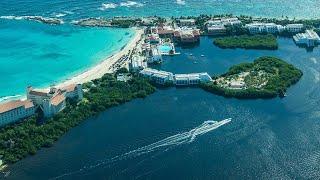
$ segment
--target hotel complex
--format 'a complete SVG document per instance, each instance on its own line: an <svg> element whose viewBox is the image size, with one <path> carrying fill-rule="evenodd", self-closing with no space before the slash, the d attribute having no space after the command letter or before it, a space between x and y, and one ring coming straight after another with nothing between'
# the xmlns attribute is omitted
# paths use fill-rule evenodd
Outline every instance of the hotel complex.
<svg viewBox="0 0 320 180"><path fill-rule="evenodd" d="M273 34L280 33L284 31L286 31L290 33L295 33L302 32L304 29L304 25L302 24L289 24L285 26L274 24L276 23L264 23L257 22L249 24L248 24L245 26L251 34L269 33Z"/></svg>
<svg viewBox="0 0 320 180"><path fill-rule="evenodd" d="M206 24L208 35L222 35L226 34L227 30L226 27L229 26L240 26L242 25L241 21L237 18L221 18L217 19L214 19L207 22Z"/></svg>
<svg viewBox="0 0 320 180"><path fill-rule="evenodd" d="M20 100L15 100L1 104L0 105L0 126L16 122L20 120L33 115L36 113L36 109L40 108L45 118L49 118L61 111L66 107L66 98L77 100L78 101L82 99L83 97L82 85L78 84L79 85L70 85L60 89L55 88L51 88L48 92L40 90L36 90L31 87L27 87L27 100L22 101Z"/></svg>
<svg viewBox="0 0 320 180"><path fill-rule="evenodd" d="M147 68L139 72L141 75L153 81L158 84L164 85L165 84L173 84L179 86L197 85L201 83L204 83L212 81L212 78L210 77L208 73L201 73L181 74L174 74L170 72L162 71L154 69L148 68Z"/></svg>
<svg viewBox="0 0 320 180"><path fill-rule="evenodd" d="M35 113L35 106L31 100L25 100L23 101L19 100L15 100L13 101L7 102L0 105L0 126L1 126L12 123L24 118L31 116Z"/></svg>
<svg viewBox="0 0 320 180"><path fill-rule="evenodd" d="M304 33L300 33L295 35L293 38L296 44L299 45L309 47L313 47L319 44L320 44L320 38L318 34L312 30L306 30L306 32Z"/></svg>

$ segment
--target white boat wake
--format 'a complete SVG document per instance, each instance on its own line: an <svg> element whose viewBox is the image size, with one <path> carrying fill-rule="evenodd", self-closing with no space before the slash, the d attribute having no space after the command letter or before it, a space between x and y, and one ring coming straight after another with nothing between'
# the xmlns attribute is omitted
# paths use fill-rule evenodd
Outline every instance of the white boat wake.
<svg viewBox="0 0 320 180"><path fill-rule="evenodd" d="M71 172L52 178L53 179L59 179L68 176L73 175L90 170L103 165L107 165L113 163L130 158L132 158L140 156L163 148L167 148L169 147L192 143L197 137L203 135L216 129L230 122L231 122L231 118L216 122L218 121L206 121L199 126L189 131L177 134L164 139L154 143L134 150L129 152L100 162L93 165L88 166L84 166L84 167L76 171Z"/></svg>

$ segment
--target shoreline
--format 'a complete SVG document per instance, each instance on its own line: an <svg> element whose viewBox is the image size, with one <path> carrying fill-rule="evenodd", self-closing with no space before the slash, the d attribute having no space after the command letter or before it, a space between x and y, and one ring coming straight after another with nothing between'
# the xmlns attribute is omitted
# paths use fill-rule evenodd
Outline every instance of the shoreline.
<svg viewBox="0 0 320 180"><path fill-rule="evenodd" d="M85 69L74 75L72 75L68 76L52 85L55 87L60 88L71 85L72 84L81 84L92 81L92 80L100 78L105 74L115 72L110 68L119 61L122 56L126 55L132 50L133 50L136 45L136 43L140 41L143 34L143 29L134 27L136 28L132 28L135 34L134 35L127 44L126 44L119 49L96 64ZM18 94L16 95L12 95L4 96L0 98L0 103L4 103L12 100L19 99L23 100L27 99L26 94ZM36 89L47 91L49 90L51 86L43 86Z"/></svg>
<svg viewBox="0 0 320 180"><path fill-rule="evenodd" d="M100 78L105 74L109 73L113 73L113 70L110 68L119 61L121 57L128 54L136 45L136 43L140 41L143 34L143 29L140 29L134 28L135 34L133 38L123 47L118 51L117 51L113 54L107 57L103 60L97 64L78 74L73 76L72 77L62 81L55 85L55 87L60 88L67 86L71 84L81 84Z"/></svg>

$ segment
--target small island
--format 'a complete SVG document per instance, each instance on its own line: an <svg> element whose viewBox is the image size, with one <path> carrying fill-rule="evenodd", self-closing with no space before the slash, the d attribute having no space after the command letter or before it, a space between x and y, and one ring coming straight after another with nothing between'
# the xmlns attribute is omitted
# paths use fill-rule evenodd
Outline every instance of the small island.
<svg viewBox="0 0 320 180"><path fill-rule="evenodd" d="M234 66L230 68L228 72L220 76L213 78L215 79L211 82L200 85L204 90L220 95L227 97L233 97L243 99L269 98L273 98L278 96L283 97L287 89L288 88L299 81L303 74L302 71L280 59L273 57L260 57L252 63L243 63Z"/></svg>
<svg viewBox="0 0 320 180"><path fill-rule="evenodd" d="M232 49L236 48L253 49L271 50L275 50L278 49L278 45L277 40L275 36L270 34L266 34L268 35L243 35L239 36L223 37L214 39L214 44L219 47L224 49L228 48L232 48Z"/></svg>

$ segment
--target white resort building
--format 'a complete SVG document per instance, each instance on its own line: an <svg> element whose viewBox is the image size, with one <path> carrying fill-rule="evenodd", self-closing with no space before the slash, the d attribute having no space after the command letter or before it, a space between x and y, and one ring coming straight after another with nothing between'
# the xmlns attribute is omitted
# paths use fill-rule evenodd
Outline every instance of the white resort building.
<svg viewBox="0 0 320 180"><path fill-rule="evenodd" d="M137 72L145 68L147 68L148 64L147 66L147 62L146 59L142 56L136 55L135 54L132 58L130 63L129 66L130 71Z"/></svg>
<svg viewBox="0 0 320 180"><path fill-rule="evenodd" d="M150 49L146 52L147 62L150 63L158 63L162 62L162 55L159 49L155 46L154 47L150 47Z"/></svg>
<svg viewBox="0 0 320 180"><path fill-rule="evenodd" d="M298 33L303 31L304 29L304 25L302 24L287 24L285 27L286 31L290 33Z"/></svg>
<svg viewBox="0 0 320 180"><path fill-rule="evenodd" d="M175 82L174 82L177 86L181 86L196 85L201 83L208 82L212 81L212 79L208 73L192 73L190 74L175 74L174 77Z"/></svg>
<svg viewBox="0 0 320 180"><path fill-rule="evenodd" d="M0 105L0 126L3 126L9 124L14 123L20 120L28 117L33 115L35 112L35 106L31 100L23 100L25 101L18 100L15 100L1 104Z"/></svg>
<svg viewBox="0 0 320 180"><path fill-rule="evenodd" d="M240 26L242 23L239 19L235 17L236 18L218 18L211 20L207 22L207 26L221 25L226 26Z"/></svg>
<svg viewBox="0 0 320 180"><path fill-rule="evenodd" d="M66 107L66 99L68 98L73 99L78 101L82 99L83 97L82 85L80 84L73 84L60 89L54 88L50 88L49 92L38 90L33 89L31 86L27 88L27 99L32 101L36 106L40 107L44 114L45 118L51 117L61 111Z"/></svg>
<svg viewBox="0 0 320 180"><path fill-rule="evenodd" d="M237 18L217 18L219 19L214 19L209 21L206 23L208 35L221 35L226 34L226 26L241 26L242 22Z"/></svg>
<svg viewBox="0 0 320 180"><path fill-rule="evenodd" d="M157 83L158 84L162 84L162 85L166 83L173 82L174 78L172 73L170 72L156 70L156 69L147 68L140 71L140 73L141 75Z"/></svg>
<svg viewBox="0 0 320 180"><path fill-rule="evenodd" d="M252 24L247 24L246 27L252 35L253 34L267 33L271 33L273 34L282 32L284 29L285 28L281 25L278 25L274 23L250 23Z"/></svg>
<svg viewBox="0 0 320 180"><path fill-rule="evenodd" d="M180 27L187 26L188 27L195 26L195 19L181 19L177 22L179 22Z"/></svg>
<svg viewBox="0 0 320 180"><path fill-rule="evenodd" d="M320 38L319 36L315 31L311 30L306 30L306 32L304 33L300 33L295 35L293 38L296 44L299 45L310 47L313 47L319 44L320 44Z"/></svg>
<svg viewBox="0 0 320 180"><path fill-rule="evenodd" d="M170 72L156 70L156 69L147 68L139 72L141 75L148 78L158 84L172 83L178 86L182 86L195 85L202 83L213 81L212 80L208 73L201 73L181 74L174 74Z"/></svg>

